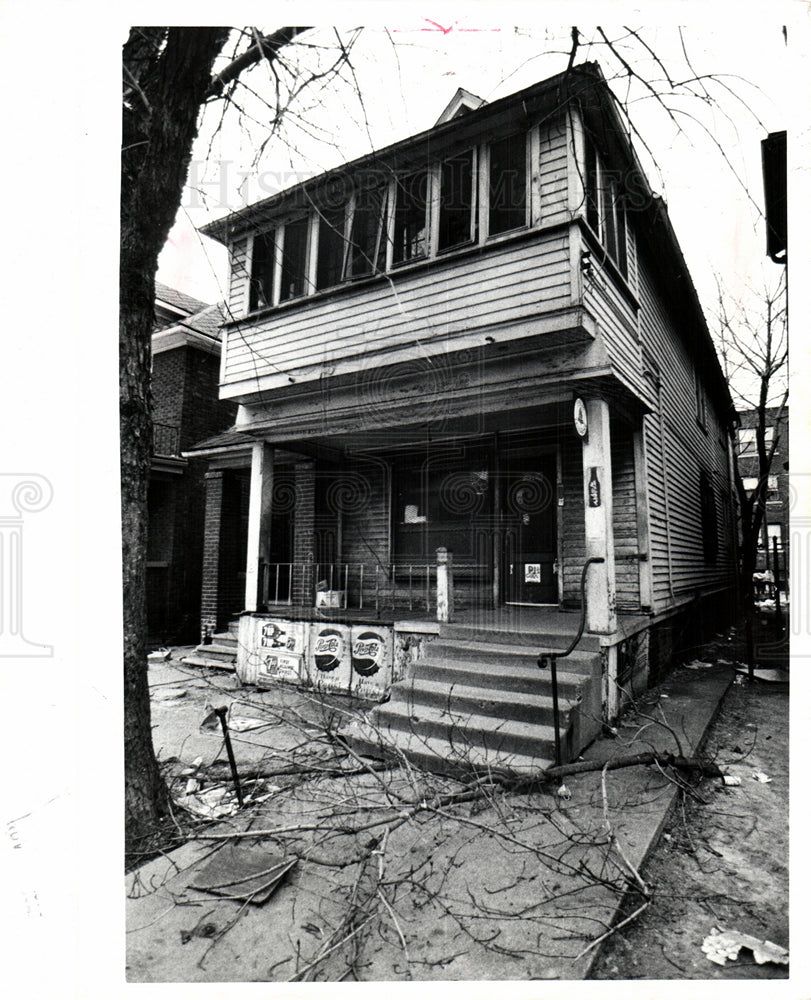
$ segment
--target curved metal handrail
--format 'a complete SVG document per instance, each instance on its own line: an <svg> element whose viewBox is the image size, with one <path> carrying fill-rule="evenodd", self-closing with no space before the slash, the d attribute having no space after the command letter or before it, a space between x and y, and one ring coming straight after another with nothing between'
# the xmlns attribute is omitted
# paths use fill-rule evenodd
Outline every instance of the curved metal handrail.
<svg viewBox="0 0 811 1000"><path fill-rule="evenodd" d="M588 569L591 565L605 563L604 557L590 557L585 561L581 574L580 583L581 613L579 627L574 637L567 648L561 652L553 650L541 652L538 658L538 667L543 670L549 667L551 671L555 748L555 761L557 766L562 765L560 739L559 710L559 702L557 680L557 660L569 656L574 650L582 638L585 629L586 613L586 599L585 586Z"/></svg>

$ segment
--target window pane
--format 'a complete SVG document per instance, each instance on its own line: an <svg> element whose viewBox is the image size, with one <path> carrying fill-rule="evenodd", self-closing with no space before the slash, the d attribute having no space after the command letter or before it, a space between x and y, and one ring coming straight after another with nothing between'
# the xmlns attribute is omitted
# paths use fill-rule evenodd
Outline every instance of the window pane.
<svg viewBox="0 0 811 1000"><path fill-rule="evenodd" d="M585 146L586 168L586 218L589 225L594 232L599 234L599 203L597 158L595 149L591 141L587 137Z"/></svg>
<svg viewBox="0 0 811 1000"><path fill-rule="evenodd" d="M472 217L473 193L472 189L473 175L473 151L471 150L442 162L441 169L439 235L439 249L444 250L470 242L473 236Z"/></svg>
<svg viewBox="0 0 811 1000"><path fill-rule="evenodd" d="M345 208L342 206L336 209L324 209L319 212L319 230L316 286L319 290L340 283L342 276L345 245L344 232Z"/></svg>
<svg viewBox="0 0 811 1000"><path fill-rule="evenodd" d="M265 233L254 236L252 254L249 307L250 311L272 305L273 266L274 260L274 232Z"/></svg>
<svg viewBox="0 0 811 1000"><path fill-rule="evenodd" d="M398 178L396 189L393 258L394 264L405 262L425 256L427 249L427 174L422 171Z"/></svg>
<svg viewBox="0 0 811 1000"><path fill-rule="evenodd" d="M359 192L356 196L352 222L351 244L347 264L347 277L356 277L383 270L385 265L384 251L385 245L381 237L385 222L386 191L382 187L374 190Z"/></svg>
<svg viewBox="0 0 811 1000"><path fill-rule="evenodd" d="M308 219L305 217L287 224L284 228L281 285L280 299L284 301L304 294L306 286L306 262Z"/></svg>
<svg viewBox="0 0 811 1000"><path fill-rule="evenodd" d="M493 235L524 226L526 222L526 142L524 134L512 135L490 145L489 180L489 234Z"/></svg>

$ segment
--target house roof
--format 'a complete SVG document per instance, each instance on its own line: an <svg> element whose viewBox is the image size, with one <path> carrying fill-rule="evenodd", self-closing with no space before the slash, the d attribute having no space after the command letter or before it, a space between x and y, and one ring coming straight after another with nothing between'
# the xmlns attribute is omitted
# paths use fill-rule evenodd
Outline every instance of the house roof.
<svg viewBox="0 0 811 1000"><path fill-rule="evenodd" d="M207 304L195 298L161 283L155 281L155 295L157 300L168 305L178 311L190 316L208 308Z"/></svg>
<svg viewBox="0 0 811 1000"><path fill-rule="evenodd" d="M175 348L186 346L195 347L219 356L221 345L221 327L229 317L226 306L223 302L205 306L196 313L153 332L152 337L152 355Z"/></svg>
<svg viewBox="0 0 811 1000"><path fill-rule="evenodd" d="M436 126L460 117L469 112L477 110L488 102L460 87L435 123Z"/></svg>

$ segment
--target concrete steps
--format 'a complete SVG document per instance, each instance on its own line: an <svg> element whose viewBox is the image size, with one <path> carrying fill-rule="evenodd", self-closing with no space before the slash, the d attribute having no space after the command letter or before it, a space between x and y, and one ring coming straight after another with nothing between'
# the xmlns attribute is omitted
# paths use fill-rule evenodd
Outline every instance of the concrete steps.
<svg viewBox="0 0 811 1000"><path fill-rule="evenodd" d="M213 634L211 644L200 643L193 653L183 658L181 662L197 666L235 671L236 663L238 644L236 632L231 630L229 625L229 631Z"/></svg>
<svg viewBox="0 0 811 1000"><path fill-rule="evenodd" d="M428 770L464 775L493 770L523 776L552 765L555 753L553 704L550 673L537 668L538 651L568 646L568 636L511 632L474 626L446 625L414 666L410 677L393 685L389 700L373 709L364 721L354 723L345 734L355 749L370 756L404 756ZM601 729L599 638L588 635L586 645L561 662L558 679L562 755L571 760Z"/></svg>

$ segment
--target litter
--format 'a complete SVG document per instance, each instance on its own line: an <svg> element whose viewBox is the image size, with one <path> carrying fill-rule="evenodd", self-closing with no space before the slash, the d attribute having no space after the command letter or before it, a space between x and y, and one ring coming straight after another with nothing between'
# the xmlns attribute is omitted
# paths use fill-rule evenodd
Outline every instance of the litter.
<svg viewBox="0 0 811 1000"><path fill-rule="evenodd" d="M761 783L770 783L773 779L764 773L759 771L752 772L752 778L757 781Z"/></svg>
<svg viewBox="0 0 811 1000"><path fill-rule="evenodd" d="M556 791L557 796L562 799L567 800L571 798L572 793L565 784L561 784Z"/></svg>
<svg viewBox="0 0 811 1000"><path fill-rule="evenodd" d="M149 653L147 657L148 662L164 662L170 659L172 655L172 650L165 647L163 647L158 650Z"/></svg>
<svg viewBox="0 0 811 1000"><path fill-rule="evenodd" d="M772 963L789 964L789 952L780 946L768 941L758 939L735 930L723 931L713 926L709 936L705 938L702 944L702 950L709 960L724 967L727 960L735 961L742 947L751 950L757 964Z"/></svg>
<svg viewBox="0 0 811 1000"><path fill-rule="evenodd" d="M289 859L268 853L262 848L247 848L228 844L195 877L188 885L192 888L236 900L243 900L261 906L276 889L283 878L298 862L295 857Z"/></svg>
<svg viewBox="0 0 811 1000"><path fill-rule="evenodd" d="M262 727L267 725L267 721L253 717L233 717L228 720L228 726L230 730L237 732L243 732Z"/></svg>
<svg viewBox="0 0 811 1000"><path fill-rule="evenodd" d="M729 775L723 775L724 784L727 786L741 786L741 779L739 776Z"/></svg>
<svg viewBox="0 0 811 1000"><path fill-rule="evenodd" d="M708 668L713 665L710 663L698 660L694 660L689 663L684 664L685 667L689 669L699 669ZM717 661L720 662L727 662L725 661Z"/></svg>
<svg viewBox="0 0 811 1000"><path fill-rule="evenodd" d="M199 816L214 819L235 815L240 807L225 787L217 787L178 797L178 804Z"/></svg>

